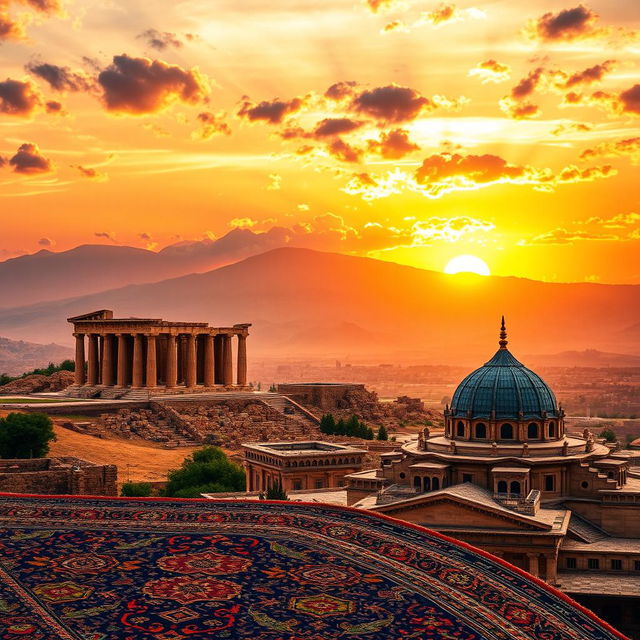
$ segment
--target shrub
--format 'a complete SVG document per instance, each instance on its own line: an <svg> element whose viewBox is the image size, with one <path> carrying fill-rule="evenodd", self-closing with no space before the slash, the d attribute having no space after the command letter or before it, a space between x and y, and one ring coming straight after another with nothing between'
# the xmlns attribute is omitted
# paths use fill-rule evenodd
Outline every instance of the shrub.
<svg viewBox="0 0 640 640"><path fill-rule="evenodd" d="M122 485L121 492L121 496L130 497L149 497L152 493L152 487L150 483L146 482L127 482Z"/></svg>
<svg viewBox="0 0 640 640"><path fill-rule="evenodd" d="M39 413L11 413L5 418L0 418L0 458L38 458L46 456L49 451L49 443L56 439L51 419L47 415Z"/></svg>

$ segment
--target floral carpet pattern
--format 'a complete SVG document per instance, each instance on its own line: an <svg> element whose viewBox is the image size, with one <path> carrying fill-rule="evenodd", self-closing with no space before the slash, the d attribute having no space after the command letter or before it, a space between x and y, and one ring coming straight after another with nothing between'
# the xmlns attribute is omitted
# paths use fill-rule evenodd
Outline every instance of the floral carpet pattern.
<svg viewBox="0 0 640 640"><path fill-rule="evenodd" d="M368 640L610 640L623 637L553 590L488 557L424 529L363 512L331 506L240 501L192 501L0 496L0 640L202 640L206 639L299 640L363 639Z"/></svg>

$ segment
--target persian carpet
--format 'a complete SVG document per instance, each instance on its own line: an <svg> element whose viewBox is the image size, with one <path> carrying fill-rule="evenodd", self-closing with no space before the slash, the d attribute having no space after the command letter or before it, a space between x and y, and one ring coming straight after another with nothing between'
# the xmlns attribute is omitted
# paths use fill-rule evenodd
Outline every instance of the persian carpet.
<svg viewBox="0 0 640 640"><path fill-rule="evenodd" d="M297 503L134 499L2 495L0 499L0 640L202 640L206 639L325 640L341 639L390 640L610 640L624 637L555 590L492 557L423 528L354 509Z"/></svg>

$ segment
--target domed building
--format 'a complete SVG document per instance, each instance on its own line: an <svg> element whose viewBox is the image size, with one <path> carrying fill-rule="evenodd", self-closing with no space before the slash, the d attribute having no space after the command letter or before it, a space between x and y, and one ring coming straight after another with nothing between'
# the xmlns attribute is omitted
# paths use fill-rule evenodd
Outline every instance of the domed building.
<svg viewBox="0 0 640 640"><path fill-rule="evenodd" d="M552 390L540 376L520 363L509 350L503 317L497 352L485 364L462 379L444 413L444 432L433 433L426 427L419 437L382 456L380 468L347 475L349 504L433 528L493 553L576 596L594 594L640 595L640 473L630 471L628 454L613 451L586 429L581 433L566 433L564 413Z"/></svg>

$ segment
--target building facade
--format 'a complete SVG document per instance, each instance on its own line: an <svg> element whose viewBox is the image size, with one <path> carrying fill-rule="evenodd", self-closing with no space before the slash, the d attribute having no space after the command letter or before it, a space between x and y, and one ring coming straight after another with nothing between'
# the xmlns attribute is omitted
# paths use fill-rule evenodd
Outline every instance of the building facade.
<svg viewBox="0 0 640 640"><path fill-rule="evenodd" d="M244 462L247 475L247 491L265 491L271 486L279 485L286 491L343 487L345 475L357 472L362 469L365 450L338 444L316 441L250 443L242 445Z"/></svg>
<svg viewBox="0 0 640 640"><path fill-rule="evenodd" d="M169 322L160 319L114 318L111 310L101 310L71 318L67 321L73 325L76 343L75 354L75 382L70 392L76 395L99 395L109 397L108 390L144 389L156 392L178 393L220 389L244 389L247 385L247 359L246 342L250 324L237 324L230 327L212 328L206 323ZM234 350L236 354L234 368Z"/></svg>
<svg viewBox="0 0 640 640"><path fill-rule="evenodd" d="M630 467L629 454L613 451L586 429L580 434L567 434L563 412L551 390L536 373L526 368L509 352L503 319L498 351L487 363L467 376L459 385L444 413L444 433L433 433L426 427L416 440L404 444L396 451L382 455L380 468L352 474L347 478L348 503L427 526L489 551L572 594L640 595L640 475Z"/></svg>

